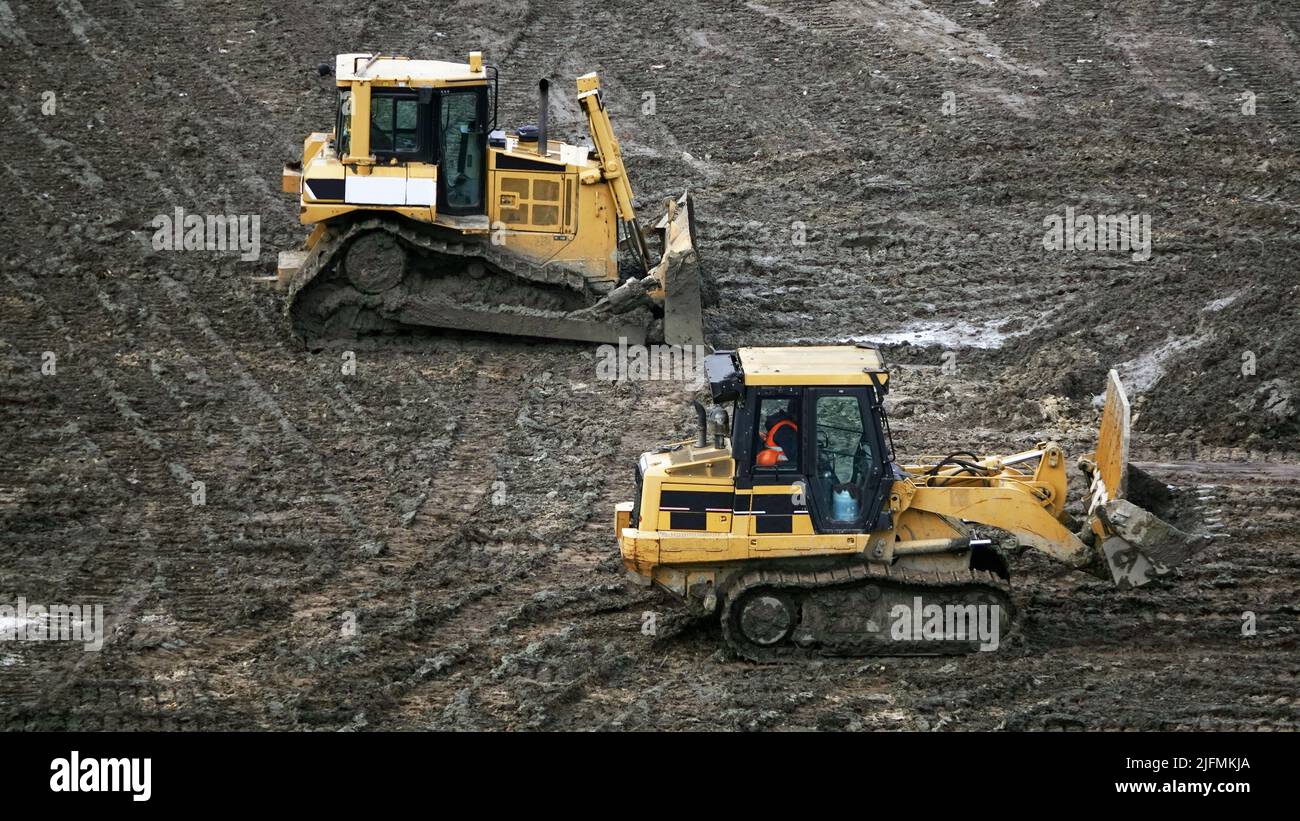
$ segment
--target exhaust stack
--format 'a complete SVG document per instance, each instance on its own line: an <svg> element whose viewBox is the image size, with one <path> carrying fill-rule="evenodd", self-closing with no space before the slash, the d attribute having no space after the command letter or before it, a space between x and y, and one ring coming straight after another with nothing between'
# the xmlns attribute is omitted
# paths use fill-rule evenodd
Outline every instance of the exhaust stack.
<svg viewBox="0 0 1300 821"><path fill-rule="evenodd" d="M538 141L537 148L539 156L546 157L548 153L548 122L549 100L549 81L544 78L539 81Z"/></svg>
<svg viewBox="0 0 1300 821"><path fill-rule="evenodd" d="M697 415L698 429L697 437L695 446L702 449L708 447L709 440L706 409L702 403L696 400L693 403Z"/></svg>

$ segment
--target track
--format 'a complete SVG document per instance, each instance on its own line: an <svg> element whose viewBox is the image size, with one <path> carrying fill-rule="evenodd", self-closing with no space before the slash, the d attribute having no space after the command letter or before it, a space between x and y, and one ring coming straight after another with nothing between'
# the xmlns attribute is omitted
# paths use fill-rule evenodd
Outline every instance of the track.
<svg viewBox="0 0 1300 821"><path fill-rule="evenodd" d="M611 343L643 344L654 320L649 307L630 302L614 309L606 297L610 289L599 290L579 274L556 266L535 266L496 249L489 243L469 241L457 235L405 221L374 218L356 220L329 230L311 251L298 274L288 283L285 301L295 332L312 348L375 334L410 334L433 328Z"/></svg>
<svg viewBox="0 0 1300 821"><path fill-rule="evenodd" d="M758 662L801 662L818 656L941 655L973 652L980 649L977 626L979 608L991 608L992 620L985 615L988 639L1009 630L1015 610L1007 582L986 571L911 573L871 564L856 564L824 570L752 570L730 584L720 618L723 637L740 656ZM893 629L899 613L912 611L917 604L926 607L971 609L972 622L943 634L936 631L932 641L912 629L909 615L907 631L896 636ZM991 649L997 646L996 638L986 646ZM922 624L922 614L917 614L916 624Z"/></svg>

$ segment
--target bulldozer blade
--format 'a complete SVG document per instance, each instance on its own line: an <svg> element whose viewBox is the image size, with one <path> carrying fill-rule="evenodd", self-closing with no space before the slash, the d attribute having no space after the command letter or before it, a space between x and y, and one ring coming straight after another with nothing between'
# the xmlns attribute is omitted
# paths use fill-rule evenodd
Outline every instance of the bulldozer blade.
<svg viewBox="0 0 1300 821"><path fill-rule="evenodd" d="M704 336L700 268L696 247L693 203L689 193L685 193L675 202L670 202L667 211L655 227L662 241L663 257L653 273L661 284L664 292L664 339L669 345L704 345Z"/></svg>
<svg viewBox="0 0 1300 821"><path fill-rule="evenodd" d="M1089 523L1099 553L1114 583L1120 587L1136 587L1145 584L1187 560L1210 541L1209 537L1184 532L1126 498L1129 488L1130 404L1116 370L1108 373L1108 382L1097 448L1091 460L1092 478Z"/></svg>
<svg viewBox="0 0 1300 821"><path fill-rule="evenodd" d="M1196 552L1209 543L1209 537L1185 533L1146 510L1125 499L1118 499L1105 503L1096 513L1110 535L1100 545L1113 581L1120 587L1136 587L1168 572L1170 568L1186 561Z"/></svg>

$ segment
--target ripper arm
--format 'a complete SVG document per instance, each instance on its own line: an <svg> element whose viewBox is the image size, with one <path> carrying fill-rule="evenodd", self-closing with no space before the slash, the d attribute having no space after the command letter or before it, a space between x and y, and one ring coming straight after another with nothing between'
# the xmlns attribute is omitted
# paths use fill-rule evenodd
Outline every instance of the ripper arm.
<svg viewBox="0 0 1300 821"><path fill-rule="evenodd" d="M633 193L621 155L619 143L614 133L611 121L602 99L599 78L595 71L577 78L578 100L588 120L589 131L600 162L600 178L608 185L614 200L618 217L641 260L643 269L648 272L651 266L648 249L637 219L633 202Z"/></svg>

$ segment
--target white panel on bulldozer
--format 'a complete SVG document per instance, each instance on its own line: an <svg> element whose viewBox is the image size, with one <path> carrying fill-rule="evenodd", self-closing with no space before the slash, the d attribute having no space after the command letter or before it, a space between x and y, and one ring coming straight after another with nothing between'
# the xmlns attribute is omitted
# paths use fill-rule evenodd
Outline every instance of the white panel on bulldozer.
<svg viewBox="0 0 1300 821"><path fill-rule="evenodd" d="M436 204L436 180L424 178L408 178L406 188L406 205L411 206L432 206Z"/></svg>
<svg viewBox="0 0 1300 821"><path fill-rule="evenodd" d="M407 181L405 177L364 177L348 175L345 179L344 202L357 204L392 205L406 205Z"/></svg>

